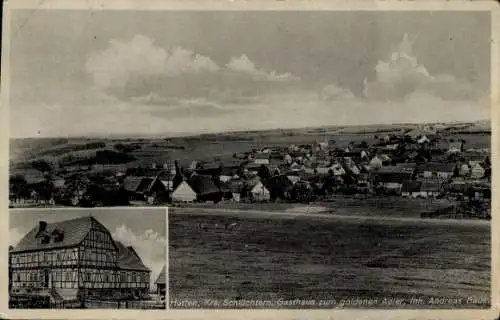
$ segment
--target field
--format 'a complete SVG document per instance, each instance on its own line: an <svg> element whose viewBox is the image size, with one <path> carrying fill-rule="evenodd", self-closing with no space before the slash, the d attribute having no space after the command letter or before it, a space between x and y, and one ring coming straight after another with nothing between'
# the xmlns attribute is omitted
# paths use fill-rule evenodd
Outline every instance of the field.
<svg viewBox="0 0 500 320"><path fill-rule="evenodd" d="M381 137L390 133L399 133L402 129L411 130L415 125L400 125L358 126L294 129L281 129L265 131L252 131L219 133L178 137L161 136L151 137L107 137L85 138L51 138L11 139L10 148L10 158L13 165L20 166L33 160L45 160L56 165L64 158L87 158L93 153L104 148L113 149L116 144L138 144L140 148L128 153L139 161L153 161L178 160L183 165L189 165L192 160L207 161L216 158L227 160L232 158L233 154L245 152L267 146L287 146L291 144L306 144L328 139L334 146L345 148L352 141L358 143L365 140L369 145L378 141L375 136ZM466 143L465 148L489 148L491 137L489 131L457 130L442 130L443 136L450 139L464 139ZM450 129L454 126L448 125L445 129Z"/></svg>
<svg viewBox="0 0 500 320"><path fill-rule="evenodd" d="M204 214L195 209L172 209L169 221L170 304L172 308L215 307L310 307L323 308L340 307L419 308L480 307L488 307L490 291L490 225L482 222L430 221L387 219L365 219L277 214L263 211L261 215L238 215L227 212Z"/></svg>

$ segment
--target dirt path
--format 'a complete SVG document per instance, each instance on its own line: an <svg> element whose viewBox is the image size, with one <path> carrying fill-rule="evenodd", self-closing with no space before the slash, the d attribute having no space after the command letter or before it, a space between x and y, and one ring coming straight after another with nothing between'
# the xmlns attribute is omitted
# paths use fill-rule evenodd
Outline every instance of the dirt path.
<svg viewBox="0 0 500 320"><path fill-rule="evenodd" d="M456 219L425 219L410 217L369 216L355 214L357 215L350 215L338 214L328 211L312 210L303 209L295 208L293 210L281 211L251 210L228 209L212 208L170 208L168 212L176 214L191 214L214 215L226 215L252 217L279 218L307 218L330 219L352 220L385 221L423 223L435 223L455 225L465 225L490 226L491 222L488 220L482 220L464 219L460 220Z"/></svg>

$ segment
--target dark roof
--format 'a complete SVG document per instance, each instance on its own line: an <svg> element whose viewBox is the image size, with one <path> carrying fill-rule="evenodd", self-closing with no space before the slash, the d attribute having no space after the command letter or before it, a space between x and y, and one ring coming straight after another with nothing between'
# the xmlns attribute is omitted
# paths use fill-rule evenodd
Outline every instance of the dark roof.
<svg viewBox="0 0 500 320"><path fill-rule="evenodd" d="M165 285L166 283L166 266L164 265L160 273L155 282L155 284L161 284Z"/></svg>
<svg viewBox="0 0 500 320"><path fill-rule="evenodd" d="M128 191L135 192L138 190L140 185L144 183L143 182L144 177L133 176L129 176L125 178L123 184L124 189Z"/></svg>
<svg viewBox="0 0 500 320"><path fill-rule="evenodd" d="M43 244L40 242L40 238L36 238L39 230L39 226L32 228L19 242L14 248L12 252L17 252L38 250L42 250L76 246L82 242L89 232L93 224L97 224L105 228L97 220L90 216L83 217L47 224L45 231L50 234L56 229L60 230L64 232L64 239L60 242L55 242L51 241L47 244Z"/></svg>
<svg viewBox="0 0 500 320"><path fill-rule="evenodd" d="M115 241L115 245L116 245L118 249L117 258L117 264L120 269L128 270L143 271L151 271L143 263L141 259L138 255L136 251L130 246L124 246L120 241Z"/></svg>
<svg viewBox="0 0 500 320"><path fill-rule="evenodd" d="M264 185L271 193L272 194L276 195L281 196L286 192L288 192L292 190L293 186L293 184L287 176L283 175L278 175L280 176L275 176L268 179L263 180L262 182Z"/></svg>
<svg viewBox="0 0 500 320"><path fill-rule="evenodd" d="M451 173L454 171L456 164L454 163L427 163L421 166L422 171L441 172L446 172Z"/></svg>
<svg viewBox="0 0 500 320"><path fill-rule="evenodd" d="M190 177L187 182L192 189L199 195L206 195L220 192L219 188L216 186L211 176L199 175L194 174Z"/></svg>
<svg viewBox="0 0 500 320"><path fill-rule="evenodd" d="M123 186L125 190L131 192L142 193L149 192L150 190L153 186L156 180L156 178L152 177L143 177L133 176L129 176L124 179Z"/></svg>

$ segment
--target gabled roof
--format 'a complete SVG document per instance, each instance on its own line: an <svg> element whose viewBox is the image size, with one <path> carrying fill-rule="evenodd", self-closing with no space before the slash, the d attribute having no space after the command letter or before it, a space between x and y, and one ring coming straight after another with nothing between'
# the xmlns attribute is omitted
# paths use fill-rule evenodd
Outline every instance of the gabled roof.
<svg viewBox="0 0 500 320"><path fill-rule="evenodd" d="M211 176L197 175L195 174L190 177L187 182L196 194L201 195L206 195L220 192L219 188L216 186Z"/></svg>
<svg viewBox="0 0 500 320"><path fill-rule="evenodd" d="M164 265L162 269L155 282L156 285L161 284L165 285L166 283L166 266Z"/></svg>
<svg viewBox="0 0 500 320"><path fill-rule="evenodd" d="M157 179L153 177L145 177L129 176L124 179L123 186L125 190L131 192L142 193L149 192Z"/></svg>
<svg viewBox="0 0 500 320"><path fill-rule="evenodd" d="M118 241L115 241L115 244L118 249L117 258L117 264L119 268L124 270L147 271L151 271L143 263L141 259L138 255L136 251L130 246L126 246L122 243Z"/></svg>
<svg viewBox="0 0 500 320"><path fill-rule="evenodd" d="M73 219L47 224L45 229L47 233L51 233L57 229L65 233L62 242L55 242L51 239L49 243L45 244L41 243L40 238L36 238L39 231L39 226L32 228L19 242L14 248L12 252L30 251L52 249L76 246L82 242L89 232L93 224L96 223L102 226L97 220L90 216L85 217L80 217Z"/></svg>
<svg viewBox="0 0 500 320"><path fill-rule="evenodd" d="M421 166L423 171L440 172L445 172L452 173L457 165L454 163L427 163Z"/></svg>

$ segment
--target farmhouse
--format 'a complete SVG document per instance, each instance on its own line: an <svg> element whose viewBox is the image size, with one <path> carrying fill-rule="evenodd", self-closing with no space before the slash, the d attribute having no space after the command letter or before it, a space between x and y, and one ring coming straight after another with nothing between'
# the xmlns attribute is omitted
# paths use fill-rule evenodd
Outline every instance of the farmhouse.
<svg viewBox="0 0 500 320"><path fill-rule="evenodd" d="M147 297L149 289L150 271L143 263L133 247L127 247L118 242L114 241L108 229L93 217L89 216L51 223L39 220L39 225L30 230L10 252L12 279L12 288L11 297L31 295L49 297L52 302L67 301L77 301L91 297L114 297L118 299L139 299Z"/></svg>
<svg viewBox="0 0 500 320"><path fill-rule="evenodd" d="M270 164L270 153L268 152L260 152L255 155L254 162L256 164Z"/></svg>
<svg viewBox="0 0 500 320"><path fill-rule="evenodd" d="M156 287L157 291L156 291L158 295L164 298L166 295L166 266L164 265L162 269L155 282Z"/></svg>
<svg viewBox="0 0 500 320"><path fill-rule="evenodd" d="M147 201L150 205L156 202L167 198L167 190L165 186L158 177L151 178L151 177L128 176L124 179L123 183L123 187L125 191L129 194L130 201Z"/></svg>
<svg viewBox="0 0 500 320"><path fill-rule="evenodd" d="M448 179L452 177L453 177L456 165L457 164L451 163L427 163L421 167L422 175L425 178L435 178Z"/></svg>
<svg viewBox="0 0 500 320"><path fill-rule="evenodd" d="M222 200L223 195L221 191L216 184L213 177L209 176L198 175L194 174L187 181L192 190L196 193L196 197L197 201L208 202L206 201L214 202L218 202Z"/></svg>
<svg viewBox="0 0 500 320"><path fill-rule="evenodd" d="M187 181L183 180L173 191L171 196L171 200L174 202L192 202L196 200L197 196L196 192L195 192L187 182Z"/></svg>
<svg viewBox="0 0 500 320"><path fill-rule="evenodd" d="M401 194L403 183L406 181L411 180L411 173L403 172L394 167L385 167L374 173L373 174L374 181L376 181L381 188L387 193L394 194Z"/></svg>
<svg viewBox="0 0 500 320"><path fill-rule="evenodd" d="M470 177L474 179L479 179L484 177L486 172L482 165L481 164L477 162L471 161L470 163L471 167L470 172Z"/></svg>
<svg viewBox="0 0 500 320"><path fill-rule="evenodd" d="M271 196L270 192L264 185L260 180L260 179L256 177L257 178L251 179L253 180L248 181L245 187L248 191L248 195L250 198L250 200L258 202L270 200Z"/></svg>

